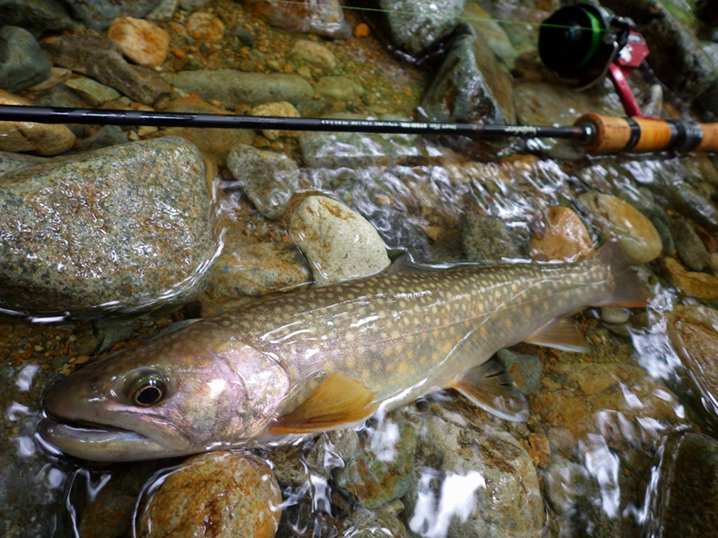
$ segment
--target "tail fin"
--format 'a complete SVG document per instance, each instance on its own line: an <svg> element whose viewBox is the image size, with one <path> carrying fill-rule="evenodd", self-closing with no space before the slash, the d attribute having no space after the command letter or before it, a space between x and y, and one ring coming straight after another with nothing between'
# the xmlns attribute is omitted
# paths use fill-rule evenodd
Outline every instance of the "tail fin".
<svg viewBox="0 0 718 538"><path fill-rule="evenodd" d="M640 280L636 272L631 266L629 260L616 241L607 241L591 258L609 269L613 286L606 298L593 306L645 307L648 303L649 295L644 285Z"/></svg>

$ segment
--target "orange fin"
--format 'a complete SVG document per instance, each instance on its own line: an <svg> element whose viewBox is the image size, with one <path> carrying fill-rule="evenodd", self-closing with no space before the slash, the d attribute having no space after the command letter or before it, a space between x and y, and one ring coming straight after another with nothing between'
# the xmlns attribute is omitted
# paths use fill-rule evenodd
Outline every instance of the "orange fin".
<svg viewBox="0 0 718 538"><path fill-rule="evenodd" d="M588 352L588 347L583 335L576 325L574 321L567 318L557 318L544 325L528 338L523 341L527 343L569 351L583 353Z"/></svg>
<svg viewBox="0 0 718 538"><path fill-rule="evenodd" d="M638 277L636 271L632 268L629 260L616 241L608 241L591 257L609 268L614 285L609 297L591 306L611 306L634 307L647 307L649 297L645 287Z"/></svg>
<svg viewBox="0 0 718 538"><path fill-rule="evenodd" d="M528 404L524 396L513 384L509 376L505 371L503 367L497 360L492 358L488 361L467 371L450 385L466 397L476 405L493 414L510 421L528 421L529 413Z"/></svg>
<svg viewBox="0 0 718 538"><path fill-rule="evenodd" d="M333 373L323 381L316 391L312 393L308 399L288 414L278 417L268 428L269 434L298 434L315 433L361 423L372 415L377 408L377 404L372 403L377 393L371 391L362 383L342 373Z"/></svg>

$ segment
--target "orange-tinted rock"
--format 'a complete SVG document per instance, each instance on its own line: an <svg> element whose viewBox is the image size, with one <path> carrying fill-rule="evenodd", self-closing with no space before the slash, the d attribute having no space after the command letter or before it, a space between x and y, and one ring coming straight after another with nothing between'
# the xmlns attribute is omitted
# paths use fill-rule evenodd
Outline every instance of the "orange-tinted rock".
<svg viewBox="0 0 718 538"><path fill-rule="evenodd" d="M127 17L114 19L108 31L108 36L118 47L125 57L138 64L150 67L160 66L167 56L170 40L169 35L166 31L152 23L144 20Z"/></svg>
<svg viewBox="0 0 718 538"><path fill-rule="evenodd" d="M204 12L194 12L187 20L186 27L189 34L195 39L202 41L216 41L222 38L225 30L225 26L220 19L211 14Z"/></svg>
<svg viewBox="0 0 718 538"><path fill-rule="evenodd" d="M532 258L538 260L555 260L574 261L584 257L593 250L593 244L586 228L576 213L567 207L557 206L550 206L544 214L544 229L532 237L529 246L529 252Z"/></svg>
<svg viewBox="0 0 718 538"><path fill-rule="evenodd" d="M700 272L688 271L675 258L667 257L662 260L663 266L668 273L672 283L679 291L685 295L702 299L714 300L718 298L718 278L709 274Z"/></svg>

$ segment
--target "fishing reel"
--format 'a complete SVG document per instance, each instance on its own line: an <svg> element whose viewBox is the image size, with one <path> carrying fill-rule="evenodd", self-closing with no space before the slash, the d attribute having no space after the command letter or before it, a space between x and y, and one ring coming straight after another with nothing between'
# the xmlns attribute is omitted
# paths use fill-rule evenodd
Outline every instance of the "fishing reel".
<svg viewBox="0 0 718 538"><path fill-rule="evenodd" d="M555 12L540 25L538 46L540 58L548 68L565 77L576 78L582 89L587 89L603 79L607 74L612 81L629 118L643 115L626 80L630 73L643 62L649 53L645 40L637 31L635 24L631 19L617 16L605 8L589 4L582 3L561 8Z"/></svg>

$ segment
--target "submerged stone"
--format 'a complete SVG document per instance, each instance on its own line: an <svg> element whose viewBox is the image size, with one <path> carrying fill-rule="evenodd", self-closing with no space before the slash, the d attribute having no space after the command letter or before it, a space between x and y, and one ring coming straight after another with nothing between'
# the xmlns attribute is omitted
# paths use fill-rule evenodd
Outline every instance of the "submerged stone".
<svg viewBox="0 0 718 538"><path fill-rule="evenodd" d="M109 311L132 311L193 299L201 293L204 283L203 274L216 252L203 160L197 148L179 137L166 137L116 146L24 168L5 175L0 183L0 228L5 231L0 244L0 305L12 311L36 314L66 312L78 315L89 315Z"/></svg>
<svg viewBox="0 0 718 538"><path fill-rule="evenodd" d="M523 256L517 240L512 234L510 228L501 220L493 216L476 214L466 214L462 220L462 241L464 252L468 260L477 262L500 261L504 258L517 258Z"/></svg>
<svg viewBox="0 0 718 538"><path fill-rule="evenodd" d="M245 5L247 10L264 17L272 24L287 31L296 32L308 32L331 38L347 38L351 36L351 28L345 20L342 7L338 0L322 0L321 2L305 1L286 2L275 0L246 0Z"/></svg>

